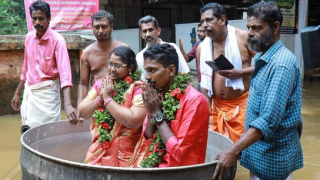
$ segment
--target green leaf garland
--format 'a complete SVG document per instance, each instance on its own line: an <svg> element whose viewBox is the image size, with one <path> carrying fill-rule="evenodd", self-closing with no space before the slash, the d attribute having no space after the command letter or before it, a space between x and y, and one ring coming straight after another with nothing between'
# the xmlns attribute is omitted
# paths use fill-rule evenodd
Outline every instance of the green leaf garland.
<svg viewBox="0 0 320 180"><path fill-rule="evenodd" d="M93 116L92 114L92 119L95 120L95 124L98 128L99 136L99 143L104 147L109 143L112 138L110 134L115 122L115 120L112 116L109 111L107 111L104 107L100 107L96 110L95 110ZM115 93L113 97L112 97L115 102L119 104L123 103L124 101L124 96L131 84L140 79L141 71L142 70L137 70L137 71L119 82L119 83L115 84Z"/></svg>
<svg viewBox="0 0 320 180"><path fill-rule="evenodd" d="M179 101L183 96L185 93L185 89L187 88L191 81L191 77L189 74L185 74L179 73L179 75L174 77L174 83L170 88L169 93L168 91L165 95L165 101L163 101L162 109L165 117L165 119L169 126L170 126L171 119L172 120L176 119L175 114L176 116L176 111L181 108L179 102ZM161 163L162 159L162 158L166 153L166 147L160 135L158 130L156 130L152 138L152 141L147 153L148 155L141 161L140 166L140 167L145 168L149 168L156 167Z"/></svg>

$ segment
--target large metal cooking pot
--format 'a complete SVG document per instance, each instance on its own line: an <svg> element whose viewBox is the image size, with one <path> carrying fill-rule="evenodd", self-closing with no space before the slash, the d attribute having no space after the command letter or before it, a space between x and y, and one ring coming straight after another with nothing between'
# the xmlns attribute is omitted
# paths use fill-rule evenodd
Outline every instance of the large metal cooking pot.
<svg viewBox="0 0 320 180"><path fill-rule="evenodd" d="M165 180L169 179L178 180L210 180L216 164L215 157L223 150L232 144L231 140L215 132L209 132L208 146L207 150L206 163L196 165L167 168L124 168L100 166L95 166L83 164L86 152L91 142L91 135L89 131L89 127L90 121L86 121L75 125L69 123L69 121L61 121L50 123L33 128L24 133L21 138L22 148L20 161L22 172L22 179L27 180L36 180L40 179L49 180L92 180L100 179L113 180ZM225 172L224 177L225 180L233 179L236 168L236 163L229 171Z"/></svg>

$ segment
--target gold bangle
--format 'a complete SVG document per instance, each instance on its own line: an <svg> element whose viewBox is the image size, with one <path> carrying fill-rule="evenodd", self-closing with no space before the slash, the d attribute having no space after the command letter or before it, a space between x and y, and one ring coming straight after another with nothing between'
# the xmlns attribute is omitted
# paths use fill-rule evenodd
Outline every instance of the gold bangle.
<svg viewBox="0 0 320 180"><path fill-rule="evenodd" d="M153 125L155 125L155 122L153 117L152 116L148 116L148 121Z"/></svg>

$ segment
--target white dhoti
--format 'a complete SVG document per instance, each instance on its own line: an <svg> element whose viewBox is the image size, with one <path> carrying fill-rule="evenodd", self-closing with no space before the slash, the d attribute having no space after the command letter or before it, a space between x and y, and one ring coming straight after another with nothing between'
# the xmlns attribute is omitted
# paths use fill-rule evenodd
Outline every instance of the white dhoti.
<svg viewBox="0 0 320 180"><path fill-rule="evenodd" d="M60 83L58 79L54 80L49 80L33 85L28 85L28 83L25 83L25 87L24 91L23 100L21 107L22 125L27 125L32 128L43 124L60 120L61 114L60 109L61 111L60 88Z"/></svg>
<svg viewBox="0 0 320 180"><path fill-rule="evenodd" d="M251 170L250 172L250 180L260 180ZM292 180L292 173L285 179L286 180Z"/></svg>

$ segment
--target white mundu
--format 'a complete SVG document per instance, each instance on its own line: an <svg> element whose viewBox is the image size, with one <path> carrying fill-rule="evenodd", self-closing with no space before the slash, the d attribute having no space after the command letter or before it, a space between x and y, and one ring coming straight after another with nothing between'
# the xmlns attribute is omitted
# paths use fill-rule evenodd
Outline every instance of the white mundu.
<svg viewBox="0 0 320 180"><path fill-rule="evenodd" d="M179 49L177 45L173 43L169 43L165 42L160 39L160 44L169 44L173 46L175 48L178 55L179 65L178 71L182 73L188 73L190 70L187 63ZM145 77L146 71L144 69L144 61L143 54L146 50L149 47L147 46L137 54L136 57L137 62L138 66L142 71L141 80L145 81Z"/></svg>
<svg viewBox="0 0 320 180"><path fill-rule="evenodd" d="M23 101L21 107L22 125L27 125L31 128L47 123L56 121L60 120L61 115L60 110L61 110L60 91L60 85L59 78L55 80L49 80L38 83L34 85L29 85L26 81L24 90Z"/></svg>
<svg viewBox="0 0 320 180"><path fill-rule="evenodd" d="M260 180L254 173L250 171L250 180ZM292 177L292 173L284 180L293 180Z"/></svg>

